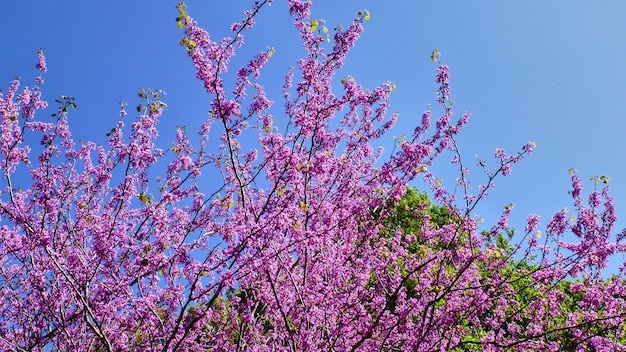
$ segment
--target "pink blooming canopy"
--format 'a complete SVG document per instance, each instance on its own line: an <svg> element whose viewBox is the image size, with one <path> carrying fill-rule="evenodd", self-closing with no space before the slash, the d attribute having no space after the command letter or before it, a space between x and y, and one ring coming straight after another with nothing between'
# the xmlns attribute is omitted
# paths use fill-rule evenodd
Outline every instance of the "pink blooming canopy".
<svg viewBox="0 0 626 352"><path fill-rule="evenodd" d="M310 1L289 0L289 8L307 54L285 76L280 115L256 79L274 51L260 52L237 71L232 93L225 90L225 74L247 31L253 27L257 13L272 1L257 1L232 28L233 37L215 41L188 14L184 3L179 4L177 23L186 35L182 41L211 100L210 116L199 128L200 141L196 146L181 127L171 148L162 151L155 144L158 120L166 107L159 90L139 90L138 117L127 127L123 104L118 125L109 134L109 146L73 142L66 117L75 104L73 97L60 96L54 123L34 117L46 104L41 98L42 75L30 89L15 79L0 99L0 167L6 180L0 195L0 349L15 351L71 350L100 351L142 350L213 351L318 351L567 350L625 350L626 292L622 276L602 277L610 256L624 251L622 231L614 240L612 234L616 215L607 185L584 200L580 178L571 174L575 217L563 211L552 216L542 236L538 215L530 215L522 238L516 245L501 242L512 206L506 207L500 220L488 231L481 232L469 212L486 197L496 177L510 174L511 166L532 152L532 142L511 156L498 148L495 169L478 160L487 181L471 194L467 168L455 139L471 115L454 119L448 66L437 66L437 101L443 112L435 121L429 109L411 137L396 140L396 148L385 161L376 143L393 125L397 116L388 112L392 83L367 90L350 77L336 79L335 73L362 32L369 13L363 10L346 29L336 29L328 45L326 29L310 17ZM446 219L436 219L423 202L410 211L413 227L387 221L395 214L410 181L420 177L427 182ZM427 167L447 152L460 173L454 188L448 191ZM46 72L43 51L39 52L37 69ZM210 139L217 128L222 133L219 140ZM41 146L28 147L39 137Z"/></svg>

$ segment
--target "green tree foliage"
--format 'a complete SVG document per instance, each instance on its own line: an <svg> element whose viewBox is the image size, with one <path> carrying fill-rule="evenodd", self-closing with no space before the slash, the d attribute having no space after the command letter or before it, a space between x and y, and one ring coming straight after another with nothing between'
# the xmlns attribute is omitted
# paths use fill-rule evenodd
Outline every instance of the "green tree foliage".
<svg viewBox="0 0 626 352"><path fill-rule="evenodd" d="M619 330L619 321L610 327L600 327L594 324L583 323L583 319L578 319L580 324L577 329L563 328L576 323L571 317L582 316L589 305L581 288L588 286L570 278L552 280L544 285L539 286L533 276L541 271L542 267L532 255L520 258L515 256L519 248L511 243L517 231L510 227L492 237L487 230L482 232L483 236L491 239L487 244L486 252L493 260L478 263L478 270L482 278L481 284L488 285L496 277L507 280L508 292L499 292L494 297L491 307L482 315L481 320L487 320L493 317L498 308L498 300L505 298L510 302L516 302L505 309L506 325L501 329L526 330L531 320L526 314L530 310L558 308L552 310L551 320L547 321L546 338L555 341L562 351L577 351L581 345L576 333L582 331L584 335L605 338L622 344L626 342ZM399 230L405 240L409 236L415 236L415 240L408 247L407 256L418 256L430 251L437 251L451 246L438 241L436 247L419 238L428 217L428 223L438 228L455 225L456 215L447 207L434 204L426 193L409 187L404 195L392 212L384 221L383 234L390 236ZM480 340L491 333L481 325L476 327L472 322L462 319L458 322L461 329L475 330L473 334L466 337L454 351L483 350ZM608 289L621 283L621 278L614 276L606 280L597 278L601 285ZM404 284L409 296L417 294L415 289L419 282L415 279L407 279ZM597 319L603 319L611 315L603 304L598 304ZM559 307L550 307L545 295L558 295ZM399 270L406 274L400 263ZM449 268L450 273L459 268ZM463 237L459 237L458 241L464 241ZM457 243L460 248L463 243ZM494 275L497 269L499 275Z"/></svg>

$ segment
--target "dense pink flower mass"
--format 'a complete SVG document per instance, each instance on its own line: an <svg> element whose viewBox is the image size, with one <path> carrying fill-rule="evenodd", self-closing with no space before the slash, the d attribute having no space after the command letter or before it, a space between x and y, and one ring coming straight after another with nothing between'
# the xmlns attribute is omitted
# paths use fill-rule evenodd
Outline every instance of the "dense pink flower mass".
<svg viewBox="0 0 626 352"><path fill-rule="evenodd" d="M5 181L0 196L0 350L21 351L65 350L92 351L438 351L451 350L626 351L626 290L623 277L603 275L610 257L626 249L612 234L616 213L606 180L585 199L580 178L572 174L573 214L566 209L550 217L542 234L539 215L530 215L521 238L515 237L507 222L514 204L505 206L501 218L484 232L470 212L485 200L498 176L509 176L512 166L533 152L532 142L513 155L497 148L494 169L477 160L486 181L473 190L468 177L470 170L455 139L471 116L454 117L448 66L438 65L435 78L439 116L427 109L412 136L396 139L396 148L387 159L376 144L396 122L396 114L388 114L389 98L395 86L389 82L368 90L351 77L337 78L335 73L364 30L370 13L363 9L346 29L338 28L331 37L310 15L311 1L289 0L290 13L307 53L284 78L281 113L258 80L274 49L256 54L242 67L233 69L231 61L260 12L272 1L257 1L231 29L234 37L215 40L190 17L183 2L178 5L177 25L185 32L182 42L211 100L209 118L199 126L200 142L195 146L184 127L178 128L175 141L165 150L157 148L158 122L166 106L161 91L140 89L137 119L129 121L123 102L118 125L108 133L108 146L73 142L67 118L75 103L72 97L60 96L53 123L35 116L47 104L40 99L41 75L33 87L21 89L16 79L0 97L0 167ZM449 154L458 173L455 186L449 190L428 167ZM411 180L424 179L437 205L406 190ZM42 50L36 66L41 73L47 71ZM28 146L40 142L34 152Z"/></svg>

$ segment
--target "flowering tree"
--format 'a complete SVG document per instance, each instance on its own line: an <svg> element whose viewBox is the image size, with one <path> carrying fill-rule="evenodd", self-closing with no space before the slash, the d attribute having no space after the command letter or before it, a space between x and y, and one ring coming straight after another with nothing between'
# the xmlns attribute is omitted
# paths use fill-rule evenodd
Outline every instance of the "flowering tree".
<svg viewBox="0 0 626 352"><path fill-rule="evenodd" d="M1 129L0 164L6 183L0 197L0 284L0 345L3 350L208 350L212 351L337 350L499 350L624 349L625 290L622 277L601 278L610 255L625 250L619 241L610 242L615 213L608 186L591 194L585 206L580 179L574 173L572 194L577 216L568 220L564 211L552 216L541 239L538 216L530 215L523 239L515 245L503 240L511 205L489 232L480 232L470 213L485 197L497 176L509 174L511 166L533 151L530 143L511 156L498 149L495 169L478 160L488 180L471 194L467 169L454 138L470 118L467 113L454 121L447 65L437 66L437 101L443 112L431 125L432 112L428 109L411 137L399 141L387 161L375 144L394 124L396 116L386 114L393 85L387 82L369 91L347 76L336 83L335 73L362 32L369 13L362 10L347 29L336 29L329 47L324 23L310 18L310 1L289 0L289 8L307 53L285 77L283 92L284 113L276 116L263 87L255 80L274 51L260 52L237 72L232 93L226 90L225 72L260 10L272 1L257 1L231 29L234 37L215 41L188 14L184 3L178 5L177 25L186 33L182 41L211 100L210 117L199 127L200 142L195 146L181 127L172 146L165 151L155 146L158 120L166 106L159 91L139 90L138 117L126 128L123 105L117 127L110 132L108 146L73 142L66 118L75 101L62 95L53 123L35 118L35 112L47 105L41 99L42 75L32 88L19 89L19 81L13 81L0 101ZM447 191L428 167L448 150L460 174L455 187ZM426 181L440 206L434 210L426 199L403 198L409 182L420 176ZM27 142L39 136L42 144L33 152ZM151 178L159 163L167 165L160 177ZM37 69L46 72L44 56L40 50ZM572 232L577 242L565 242L565 232ZM217 127L221 133L219 141L209 138Z"/></svg>

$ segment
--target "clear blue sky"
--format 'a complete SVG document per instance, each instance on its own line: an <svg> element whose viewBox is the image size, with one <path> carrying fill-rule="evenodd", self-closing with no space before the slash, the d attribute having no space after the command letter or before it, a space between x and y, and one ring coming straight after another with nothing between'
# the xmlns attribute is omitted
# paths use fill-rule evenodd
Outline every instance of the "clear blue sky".
<svg viewBox="0 0 626 352"><path fill-rule="evenodd" d="M347 26L358 10L367 8L372 14L365 33L349 57L341 74L350 74L365 86L373 87L388 80L398 85L392 96L392 109L400 111L400 118L393 135L410 134L426 105L435 101L434 66L428 57L435 46L443 53L442 60L451 67L455 112L471 111L473 117L460 140L468 164L476 153L489 160L497 146L512 152L531 139L538 144L535 154L513 170L512 177L499 180L487 206L479 210L489 221L493 221L509 201L517 204L510 224L522 231L527 213L540 213L544 226L551 214L571 204L567 193L570 188L568 169L576 168L590 191L592 175L609 175L622 227L626 226L626 168L624 161L626 122L626 1L535 0L529 1L394 1L364 0L356 1L316 0L313 6L313 17L323 18L331 30L338 22ZM198 126L206 116L209 99L196 79L192 64L178 43L182 36L175 23L177 1L25 1L4 2L0 16L0 85L6 89L10 80L18 73L29 86L35 74L34 66L38 47L44 48L48 61L44 96L50 103L60 94L75 96L79 107L70 116L75 138L105 143L107 131L116 123L119 100L137 102L135 93L139 87L163 88L169 93L165 99L170 108L163 120L162 141L167 146L175 125ZM247 36L248 48L238 56L243 61L248 54L273 46L277 51L262 77L269 90L282 85L282 78L301 50L287 13L286 0L277 0L272 7L261 12L257 28ZM188 12L216 38L228 34L228 26L238 20L250 1L188 0ZM443 172L444 182L452 183L455 175Z"/></svg>

